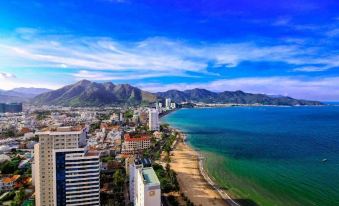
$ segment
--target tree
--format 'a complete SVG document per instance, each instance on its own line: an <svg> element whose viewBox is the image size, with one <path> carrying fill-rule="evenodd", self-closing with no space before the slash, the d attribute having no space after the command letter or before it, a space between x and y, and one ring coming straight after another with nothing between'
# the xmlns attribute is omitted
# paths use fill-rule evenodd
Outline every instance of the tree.
<svg viewBox="0 0 339 206"><path fill-rule="evenodd" d="M124 115L125 118L128 119L132 118L134 113L132 110L127 110Z"/></svg>
<svg viewBox="0 0 339 206"><path fill-rule="evenodd" d="M113 175L113 184L118 187L122 187L125 179L125 177L121 171L120 169L119 169L115 171Z"/></svg>
<svg viewBox="0 0 339 206"><path fill-rule="evenodd" d="M22 186L19 191L16 192L16 197L15 195L14 201L17 205L21 205L19 204L24 200L25 196L25 190Z"/></svg>
<svg viewBox="0 0 339 206"><path fill-rule="evenodd" d="M10 161L7 161L4 163L0 165L0 169L2 174L11 174L15 173L16 169L17 170L20 160L21 159L14 159Z"/></svg>

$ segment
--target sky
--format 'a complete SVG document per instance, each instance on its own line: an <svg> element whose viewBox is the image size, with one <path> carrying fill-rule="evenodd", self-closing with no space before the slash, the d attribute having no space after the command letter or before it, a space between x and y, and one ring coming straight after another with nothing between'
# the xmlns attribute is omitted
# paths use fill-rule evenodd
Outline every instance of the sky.
<svg viewBox="0 0 339 206"><path fill-rule="evenodd" d="M242 90L246 92L285 95L297 98L327 101L339 101L339 2L335 0L212 0L66 0L36 1L8 0L0 2L0 89L8 90L17 87L39 87L56 89L83 79L99 82L128 83L151 92L179 89L205 88L213 91L229 91Z"/></svg>

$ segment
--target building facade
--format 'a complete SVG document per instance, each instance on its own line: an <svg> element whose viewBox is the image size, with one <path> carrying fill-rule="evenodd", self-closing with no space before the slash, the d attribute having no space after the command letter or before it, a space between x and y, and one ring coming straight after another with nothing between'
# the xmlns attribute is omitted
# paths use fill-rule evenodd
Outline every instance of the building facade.
<svg viewBox="0 0 339 206"><path fill-rule="evenodd" d="M8 104L4 103L0 103L0 113L17 113L22 112L22 103L10 103Z"/></svg>
<svg viewBox="0 0 339 206"><path fill-rule="evenodd" d="M159 118L159 114L157 110L151 109L149 111L149 130L154 131L158 131L160 128Z"/></svg>
<svg viewBox="0 0 339 206"><path fill-rule="evenodd" d="M54 206L54 187L53 189L54 181L54 161L53 156L54 150L67 149L76 149L82 147L86 140L86 134L85 130L74 131L70 128L62 127L64 128L59 128L55 131L50 131L36 132L39 138L39 143L34 145L34 163L32 166L34 172L33 177L35 186L35 190L36 206Z"/></svg>
<svg viewBox="0 0 339 206"><path fill-rule="evenodd" d="M165 101L165 105L166 109L170 109L171 103L171 99L170 98L166 98Z"/></svg>
<svg viewBox="0 0 339 206"><path fill-rule="evenodd" d="M81 148L79 149L64 149L54 150L53 157L54 160L53 165L53 185L54 190L53 192L54 206L63 206L70 205L75 206L96 205L100 205L100 167L99 154L94 152L84 150Z"/></svg>
<svg viewBox="0 0 339 206"><path fill-rule="evenodd" d="M161 206L161 194L160 183L153 169L149 160L147 159L136 159L133 165L132 163L129 168L130 172L130 200L134 206Z"/></svg>
<svg viewBox="0 0 339 206"><path fill-rule="evenodd" d="M134 154L144 150L150 148L151 144L151 140L149 136L145 135L140 137L135 138L131 138L129 133L128 135L128 133L124 135L124 141L122 145L122 154Z"/></svg>

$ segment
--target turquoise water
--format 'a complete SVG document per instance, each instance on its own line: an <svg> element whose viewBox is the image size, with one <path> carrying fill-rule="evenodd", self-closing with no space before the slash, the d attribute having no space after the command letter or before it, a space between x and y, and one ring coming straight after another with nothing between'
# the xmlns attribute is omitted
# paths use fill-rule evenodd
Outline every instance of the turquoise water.
<svg viewBox="0 0 339 206"><path fill-rule="evenodd" d="M327 206L339 205L339 107L329 106L327 107L239 107L192 109L182 109L165 116L162 120L187 133L189 143L195 148L201 151L206 157L205 165L210 175L222 186L244 205L263 205L306 206L310 205Z"/></svg>

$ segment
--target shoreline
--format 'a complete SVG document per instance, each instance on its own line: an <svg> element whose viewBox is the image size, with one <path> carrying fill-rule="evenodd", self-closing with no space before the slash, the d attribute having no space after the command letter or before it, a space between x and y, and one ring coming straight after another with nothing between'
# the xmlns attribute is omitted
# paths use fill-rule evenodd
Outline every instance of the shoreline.
<svg viewBox="0 0 339 206"><path fill-rule="evenodd" d="M171 156L171 168L179 175L177 175L180 187L183 193L188 196L189 199L197 205L220 205L237 206L241 206L236 201L232 199L230 195L220 188L216 182L211 179L207 172L204 168L203 160L205 159L203 155L193 148L193 147L186 143L186 134L179 129L171 128L179 133L179 136L173 150L173 156ZM199 186L195 186L190 184L192 183ZM188 186L190 190L185 190ZM192 167L192 165L196 165L196 167ZM187 168L188 164L190 167ZM188 171L183 171L186 169ZM198 179L197 175L200 177Z"/></svg>

